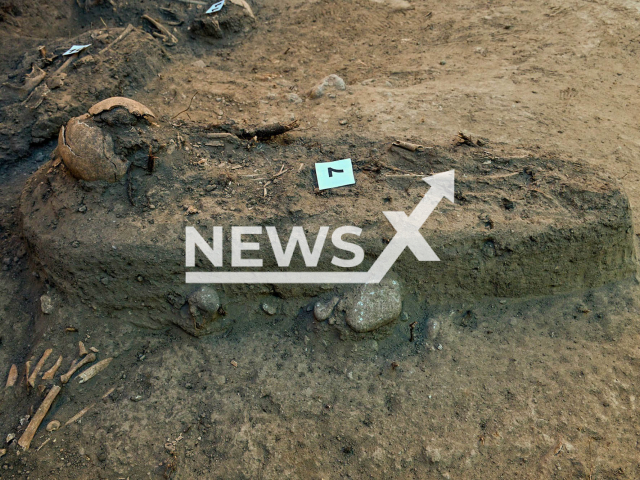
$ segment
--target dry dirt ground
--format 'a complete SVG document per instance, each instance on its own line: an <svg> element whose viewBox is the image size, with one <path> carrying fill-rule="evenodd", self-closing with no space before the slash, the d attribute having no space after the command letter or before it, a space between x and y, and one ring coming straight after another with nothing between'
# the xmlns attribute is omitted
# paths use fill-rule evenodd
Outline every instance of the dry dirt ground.
<svg viewBox="0 0 640 480"><path fill-rule="evenodd" d="M28 176L49 157L59 125L100 99L100 84L83 84L80 68L67 77L66 86L49 94L59 105L46 112L42 137L21 130L28 120L3 114L1 128L20 140L5 150L0 182L0 323L0 372L8 373L10 365L38 360L47 347L67 360L76 356L78 340L98 349L100 358L115 357L109 368L84 386L74 381L66 386L46 419L65 422L85 407L94 405L81 419L50 434L41 426L28 452L9 442L0 461L0 478L221 478L468 478L640 479L640 421L638 417L640 346L638 287L635 280L550 298L491 299L411 313L385 336L355 341L313 321L303 305L292 306L271 297L279 313L263 316L259 303L247 305L247 317L256 319L254 326L196 339L177 329L153 331L133 327L122 313L106 315L88 305L69 301L37 275L20 238L18 198ZM134 54L125 80L109 83L108 95L123 93L147 105L166 121L194 102L178 120L203 124L232 120L241 125L298 119L301 128L288 138L362 137L382 141L406 139L429 145L449 146L459 132L519 155L550 155L587 164L620 180L629 198L637 225L640 214L638 96L640 2L529 2L319 1L268 0L252 3L256 23L219 41L190 36L187 27L199 7L180 2L114 1L84 9L71 2L2 2L0 75L5 83L23 66L23 54L43 45L62 45L89 30L143 25L142 13L161 18L157 7L170 7L184 23L175 27L178 45L164 47L166 59L139 68ZM27 393L23 384L3 392L0 413L0 441L10 434L20 435L42 399L36 389ZM348 89L312 101L305 92L332 72L344 78ZM425 320L438 317L442 326L436 339L427 338ZM53 299L54 313L43 316L38 298L47 291ZM410 322L418 321L415 342L408 342ZM151 77L135 71L147 67L159 68ZM4 87L1 107L12 105Z"/></svg>

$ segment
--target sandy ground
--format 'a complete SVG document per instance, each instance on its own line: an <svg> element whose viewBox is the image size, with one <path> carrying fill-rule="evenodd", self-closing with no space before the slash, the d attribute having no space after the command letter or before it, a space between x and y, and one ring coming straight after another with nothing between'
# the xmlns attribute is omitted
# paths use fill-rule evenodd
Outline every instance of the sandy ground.
<svg viewBox="0 0 640 480"><path fill-rule="evenodd" d="M1 371L39 357L48 346L69 359L76 355L79 340L115 358L109 370L87 385L70 384L46 420L65 421L90 404L96 404L80 421L49 434L42 427L27 453L10 444L0 462L1 478L484 478L631 479L640 477L638 408L640 363L637 286L632 282L555 298L492 300L429 311L398 324L387 338L359 341L342 339L306 314L262 316L259 304L246 306L256 321L254 328L195 340L177 329L155 332L130 327L124 315L104 316L84 305L68 303L52 289L56 313L44 317L37 299L48 289L33 274L21 246L16 204L26 177L47 157L52 145L45 145L26 160L3 170L0 186L0 246L5 267L0 273ZM169 118L184 109L197 91L188 116L192 122L299 120L306 136L355 135L384 140L399 138L440 145L452 142L458 131L522 153L547 153L602 169L622 182L638 220L640 210L637 57L640 5L636 2L409 2L357 1L266 1L255 5L256 27L227 48L182 38L166 69L134 97ZM103 18L109 27L139 20L123 17L127 8L156 13L154 5L123 1L116 12L106 4L85 15L65 6L51 23L55 37L71 37ZM23 14L17 25L4 21L7 76L20 51L48 41L47 24ZM41 396L5 390L0 415L0 434L21 433L20 421L38 407ZM304 93L331 72L343 77L348 90L313 101ZM438 338L427 339L423 321L436 317L443 323ZM421 322L415 343L407 342L409 320ZM289 100L292 92L304 99L300 104Z"/></svg>

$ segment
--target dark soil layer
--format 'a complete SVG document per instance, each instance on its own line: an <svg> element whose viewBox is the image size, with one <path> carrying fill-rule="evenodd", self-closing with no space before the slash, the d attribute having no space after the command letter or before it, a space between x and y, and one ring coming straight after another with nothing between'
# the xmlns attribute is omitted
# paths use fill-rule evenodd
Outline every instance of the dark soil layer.
<svg viewBox="0 0 640 480"><path fill-rule="evenodd" d="M368 256L358 270L367 270L395 232L381 211L401 210L409 214L428 189L421 175L456 169L456 205L444 199L421 230L442 261L419 263L407 248L392 268L405 289L430 304L494 297L540 296L598 286L630 277L637 271L630 205L614 181L578 165L551 158L499 158L484 150L475 153L433 148L425 153L402 152L362 139L322 141L300 139L288 145L266 144L247 150L235 140L222 147L207 147L206 134L152 127L147 142L158 150L153 174L146 169L147 153L141 159L131 154L135 172L114 183L76 181L59 161L45 164L28 183L23 195L21 209L24 234L38 269L50 283L71 296L107 311L135 310L124 316L142 324L166 324L185 305L187 295L198 286L184 284L184 272L216 270L201 254L195 269L185 269L185 226L194 225L209 242L213 225L223 226L226 234L224 256L225 269L230 270L230 225L275 225L286 240L292 226L303 225L312 245L320 226L354 225L363 229L360 242ZM320 148L335 148L354 160L357 185L326 192L315 192L313 162L321 158ZM241 303L256 295L275 293L285 298L316 295L328 289L322 285L238 285L225 288L229 304ZM279 270L266 236L262 234L264 270ZM328 242L316 270L336 271L329 261L336 252ZM306 270L298 250L288 271ZM132 144L123 130L115 142Z"/></svg>

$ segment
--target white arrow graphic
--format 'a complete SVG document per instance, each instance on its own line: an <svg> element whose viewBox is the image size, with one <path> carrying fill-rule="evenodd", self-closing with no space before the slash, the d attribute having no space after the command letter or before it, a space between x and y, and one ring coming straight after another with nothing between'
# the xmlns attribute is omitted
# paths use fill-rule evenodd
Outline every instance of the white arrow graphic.
<svg viewBox="0 0 640 480"><path fill-rule="evenodd" d="M400 211L382 212L397 231L385 249L367 272L204 272L186 272L186 283L242 284L246 283L277 284L347 284L379 283L391 268L404 249L408 247L419 261L439 261L438 257L418 231L443 198L455 203L454 194L455 171L451 170L423 178L431 187L409 216Z"/></svg>

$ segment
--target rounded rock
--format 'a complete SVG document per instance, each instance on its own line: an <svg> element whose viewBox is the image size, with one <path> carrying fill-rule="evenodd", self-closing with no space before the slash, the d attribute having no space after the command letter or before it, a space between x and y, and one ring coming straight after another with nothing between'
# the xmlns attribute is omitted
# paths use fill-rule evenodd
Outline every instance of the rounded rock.
<svg viewBox="0 0 640 480"><path fill-rule="evenodd" d="M45 294L40 297L41 305L41 309L44 314L48 315L54 312L54 307L52 299L50 296Z"/></svg>
<svg viewBox="0 0 640 480"><path fill-rule="evenodd" d="M220 306L220 300L216 290L210 287L204 286L188 297L189 307L191 314L195 316L199 313L216 314Z"/></svg>
<svg viewBox="0 0 640 480"><path fill-rule="evenodd" d="M324 321L328 319L331 315L335 307L339 301L339 297L333 297L328 301L324 302L320 301L315 303L313 310L314 316L317 321Z"/></svg>
<svg viewBox="0 0 640 480"><path fill-rule="evenodd" d="M337 75L331 74L326 77L317 85L309 91L309 98L316 99L322 97L328 87L333 87L338 90L346 90L346 85L343 79Z"/></svg>
<svg viewBox="0 0 640 480"><path fill-rule="evenodd" d="M266 313L271 316L276 314L277 313L277 309L274 305L264 302L261 306L262 310Z"/></svg>
<svg viewBox="0 0 640 480"><path fill-rule="evenodd" d="M432 340L436 338L437 337L440 330L440 323L437 319L433 318L428 320L427 325L427 337Z"/></svg>
<svg viewBox="0 0 640 480"><path fill-rule="evenodd" d="M217 321L221 304L218 294L215 289L207 286L203 286L187 298L189 314L184 318L174 320L174 323L180 327L188 333L197 337L213 333L225 327Z"/></svg>
<svg viewBox="0 0 640 480"><path fill-rule="evenodd" d="M357 333L371 332L397 319L401 313L402 309L402 297L400 285L397 280L385 279L379 284L369 284L363 285L350 294L347 301L346 323Z"/></svg>

